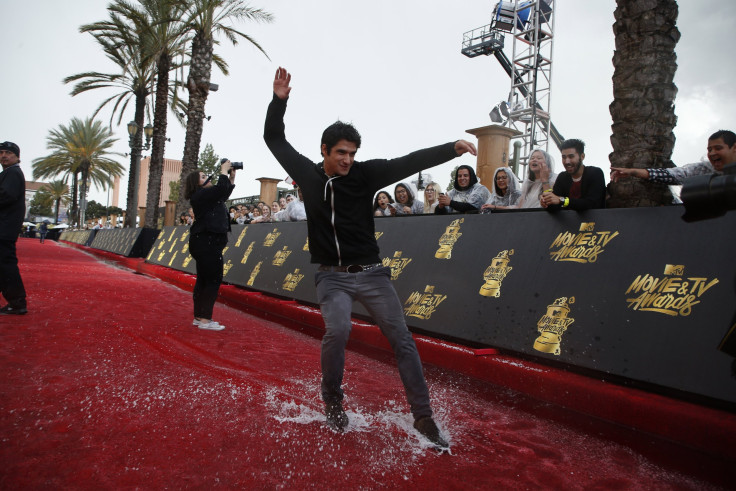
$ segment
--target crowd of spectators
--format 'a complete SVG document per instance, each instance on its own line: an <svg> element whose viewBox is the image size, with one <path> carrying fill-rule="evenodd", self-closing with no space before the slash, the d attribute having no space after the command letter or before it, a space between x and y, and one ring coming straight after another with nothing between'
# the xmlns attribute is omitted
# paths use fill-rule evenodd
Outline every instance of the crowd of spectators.
<svg viewBox="0 0 736 491"><path fill-rule="evenodd" d="M458 167L450 187L446 192L437 182L428 182L421 195L409 183L401 182L395 186L393 195L387 190L381 190L375 195L373 211L375 217L387 217L407 215L461 213L489 213L500 210L545 208L550 211L562 209L582 210L605 207L606 191L602 169L584 165L585 145L580 139L570 139L559 145L564 170L558 174L555 170L555 158L544 149L536 149L529 155L527 176L523 183L510 167L505 166L495 169L490 188L481 183L470 165L462 165ZM736 133L726 130L719 130L708 138L708 160L676 167L640 169L611 167L611 178L614 182L620 179L639 179L666 184L680 184L689 176L721 173L725 165L736 162ZM268 205L263 200L254 205L238 204L229 208L231 224L265 223L307 220L301 190L295 186L295 191ZM179 225L191 225L194 218L191 208L180 216Z"/></svg>
<svg viewBox="0 0 736 491"><path fill-rule="evenodd" d="M424 190L423 207L419 197L407 183L398 183L394 191L395 201L387 190L377 192L374 203L374 215L378 217L415 214L488 213L498 210L543 208L552 211L563 209L582 210L606 207L606 186L602 169L585 165L585 143L578 139L570 139L560 143L560 154L564 170L559 174L555 172L555 159L543 149L535 149L528 157L528 175L522 184L510 167L500 167L495 170L490 189L479 181L472 167L464 164L458 167L450 187L446 193L436 182L429 183ZM613 182L623 179L638 179L672 185L682 184L686 178L697 175L721 174L725 166L736 162L736 133L726 130L720 130L709 136L707 150L708 160L676 167L672 163L669 167L644 169L611 167L611 177Z"/></svg>
<svg viewBox="0 0 736 491"><path fill-rule="evenodd" d="M302 193L298 187L295 187L294 192L290 193L269 205L262 201L255 204L238 204L230 206L228 210L229 214L229 220L231 225L238 225L256 223L267 223L293 221L306 221L306 215ZM178 225L191 225L194 220L194 216L191 207L187 213L182 213L179 219Z"/></svg>

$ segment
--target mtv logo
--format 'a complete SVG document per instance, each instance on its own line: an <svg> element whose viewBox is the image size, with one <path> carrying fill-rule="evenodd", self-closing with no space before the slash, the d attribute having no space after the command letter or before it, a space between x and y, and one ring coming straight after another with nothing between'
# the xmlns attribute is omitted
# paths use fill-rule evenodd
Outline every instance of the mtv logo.
<svg viewBox="0 0 736 491"><path fill-rule="evenodd" d="M685 269L684 265L674 265L668 264L665 266L664 273L665 275L669 275L682 276L684 273L684 269Z"/></svg>
<svg viewBox="0 0 736 491"><path fill-rule="evenodd" d="M579 229L580 232L590 232L594 231L595 223L593 222L582 222Z"/></svg>

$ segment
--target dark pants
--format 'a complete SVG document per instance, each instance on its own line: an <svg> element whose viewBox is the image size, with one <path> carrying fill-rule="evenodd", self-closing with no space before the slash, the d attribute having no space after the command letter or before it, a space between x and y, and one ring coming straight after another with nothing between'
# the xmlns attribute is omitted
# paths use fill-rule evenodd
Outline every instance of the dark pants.
<svg viewBox="0 0 736 491"><path fill-rule="evenodd" d="M323 400L328 404L342 401L343 397L342 385L345 360L345 349L351 330L351 313L353 301L356 300L363 304L390 343L396 358L399 374L405 388L406 395L415 419L432 415L428 390L424 377L420 358L411 334L405 322L402 306L390 279L390 269L385 266L360 273L334 272L317 272L315 278L318 299L325 324L326 332L322 340L321 362L322 368L322 380L321 387Z"/></svg>
<svg viewBox="0 0 736 491"><path fill-rule="evenodd" d="M194 317L208 319L212 319L213 308L217 298L218 292L223 276L223 259L222 252L227 243L227 234L198 233L190 236L189 245L189 251L196 262L196 281L193 291Z"/></svg>
<svg viewBox="0 0 736 491"><path fill-rule="evenodd" d="M16 240L0 239L0 292L12 308L26 308L26 294L18 266L18 262L16 252Z"/></svg>

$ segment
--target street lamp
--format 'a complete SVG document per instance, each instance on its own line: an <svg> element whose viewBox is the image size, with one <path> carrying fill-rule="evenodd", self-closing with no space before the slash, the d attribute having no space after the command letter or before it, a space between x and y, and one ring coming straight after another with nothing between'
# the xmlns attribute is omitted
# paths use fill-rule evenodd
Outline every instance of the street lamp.
<svg viewBox="0 0 736 491"><path fill-rule="evenodd" d="M146 138L145 145L136 142L136 137L139 127L135 121L131 121L127 126L129 137L129 145L131 149L131 154L134 161L131 166L132 179L129 181L133 183L133 189L131 198L134 213L131 217L131 209L127 209L129 222L134 229L137 225L136 219L138 212L138 190L139 184L141 155L143 150L149 150L154 128L150 123L144 127L144 134Z"/></svg>

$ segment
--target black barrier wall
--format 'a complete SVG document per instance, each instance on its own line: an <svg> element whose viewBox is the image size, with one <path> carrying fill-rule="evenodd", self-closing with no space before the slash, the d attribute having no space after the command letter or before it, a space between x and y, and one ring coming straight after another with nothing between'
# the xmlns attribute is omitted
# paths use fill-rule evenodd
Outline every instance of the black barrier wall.
<svg viewBox="0 0 736 491"><path fill-rule="evenodd" d="M731 250L736 234L736 213L721 218L688 224L681 221L682 207L600 210L581 213L514 212L489 215L424 216L376 219L376 235L385 264L389 267L409 326L472 344L496 347L734 403L736 399L736 380L731 374L732 358L716 348L732 323L734 317L736 266ZM225 281L316 304L313 276L317 265L310 265L305 222L262 224L234 227L225 255ZM194 273L194 263L188 253L188 227L170 227L161 232L147 261ZM356 314L366 314L356 303Z"/></svg>
<svg viewBox="0 0 736 491"><path fill-rule="evenodd" d="M72 230L74 231L67 230L62 233L59 240L75 243L80 245L89 246L92 242L95 236L96 230Z"/></svg>
<svg viewBox="0 0 736 491"><path fill-rule="evenodd" d="M157 231L153 229L143 228L125 228L123 229L104 229L98 230L90 244L90 247L114 253L128 257L145 257L149 252L157 236Z"/></svg>

